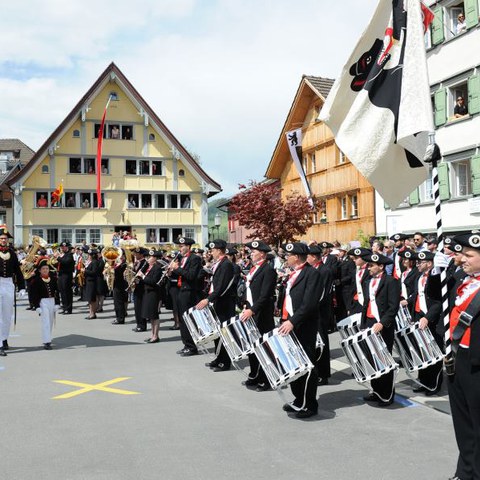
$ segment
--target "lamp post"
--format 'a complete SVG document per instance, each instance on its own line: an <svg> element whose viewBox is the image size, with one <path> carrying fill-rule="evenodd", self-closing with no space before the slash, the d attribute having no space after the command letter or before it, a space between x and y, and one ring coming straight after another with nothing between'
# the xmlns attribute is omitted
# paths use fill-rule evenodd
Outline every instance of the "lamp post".
<svg viewBox="0 0 480 480"><path fill-rule="evenodd" d="M217 239L219 235L219 231L221 223L222 218L220 213L217 213L214 218L214 225L217 231Z"/></svg>

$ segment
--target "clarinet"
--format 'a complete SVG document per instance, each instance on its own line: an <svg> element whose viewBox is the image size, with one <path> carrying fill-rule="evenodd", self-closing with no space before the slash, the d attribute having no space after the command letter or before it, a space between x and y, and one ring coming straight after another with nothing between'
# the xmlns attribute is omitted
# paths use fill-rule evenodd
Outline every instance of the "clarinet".
<svg viewBox="0 0 480 480"><path fill-rule="evenodd" d="M149 266L148 262L145 262L145 263L132 279L125 290L125 291L129 291L130 289L133 285L138 277L139 273L145 273L143 272L147 269L144 268Z"/></svg>

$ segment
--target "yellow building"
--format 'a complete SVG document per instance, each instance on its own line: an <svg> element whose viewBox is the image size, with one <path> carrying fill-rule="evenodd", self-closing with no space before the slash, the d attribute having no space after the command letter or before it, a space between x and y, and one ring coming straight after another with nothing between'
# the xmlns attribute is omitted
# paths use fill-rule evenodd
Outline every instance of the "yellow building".
<svg viewBox="0 0 480 480"><path fill-rule="evenodd" d="M141 244L169 243L180 235L191 237L203 245L208 239L208 197L220 191L222 187L208 175L162 122L116 65L112 62L22 170L7 181L14 192L13 215L15 245L30 243L32 235L39 235L50 243L64 241L110 244L114 231L130 231ZM106 118L103 143L101 184L103 208L98 208L96 189L96 155L99 129L103 113L109 96L111 99ZM64 194L60 206L52 202L52 192L63 183Z"/></svg>
<svg viewBox="0 0 480 480"><path fill-rule="evenodd" d="M265 176L270 179L279 179L282 187L282 199L294 192L306 195L298 173L292 160L285 133L301 127L303 138L302 144L303 166L312 193L317 199L313 225L302 239L307 240L347 242L358 239L360 230L365 235L373 235L375 231L374 200L374 189L337 147L332 132L324 123L318 120L319 113L333 84L333 80L314 76L303 76L266 172Z"/></svg>

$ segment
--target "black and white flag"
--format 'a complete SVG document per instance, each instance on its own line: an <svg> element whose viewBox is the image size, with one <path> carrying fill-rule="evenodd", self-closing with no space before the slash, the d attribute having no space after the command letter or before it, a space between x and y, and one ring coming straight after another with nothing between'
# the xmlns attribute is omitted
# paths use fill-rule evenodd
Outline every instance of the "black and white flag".
<svg viewBox="0 0 480 480"><path fill-rule="evenodd" d="M334 134L337 145L374 187L390 206L394 207L401 203L417 186L427 179L428 171L423 161L428 143L428 134L434 131L432 109L424 40L425 30L433 18L433 13L418 0L380 0L369 26L363 34L326 100L319 117L328 125Z"/></svg>

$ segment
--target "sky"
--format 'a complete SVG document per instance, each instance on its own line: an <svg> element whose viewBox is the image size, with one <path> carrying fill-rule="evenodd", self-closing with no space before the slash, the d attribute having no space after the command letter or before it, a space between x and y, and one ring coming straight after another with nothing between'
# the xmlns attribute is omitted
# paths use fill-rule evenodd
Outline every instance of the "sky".
<svg viewBox="0 0 480 480"><path fill-rule="evenodd" d="M23 0L19 2L0 1L3 21L0 37L0 138L18 138L34 150L38 149L113 60L180 142L191 152L197 154L205 171L223 186L222 197L238 192L238 184L263 178L303 74L336 79L373 13L378 0L296 0L127 0L83 0L79 2L59 0Z"/></svg>

